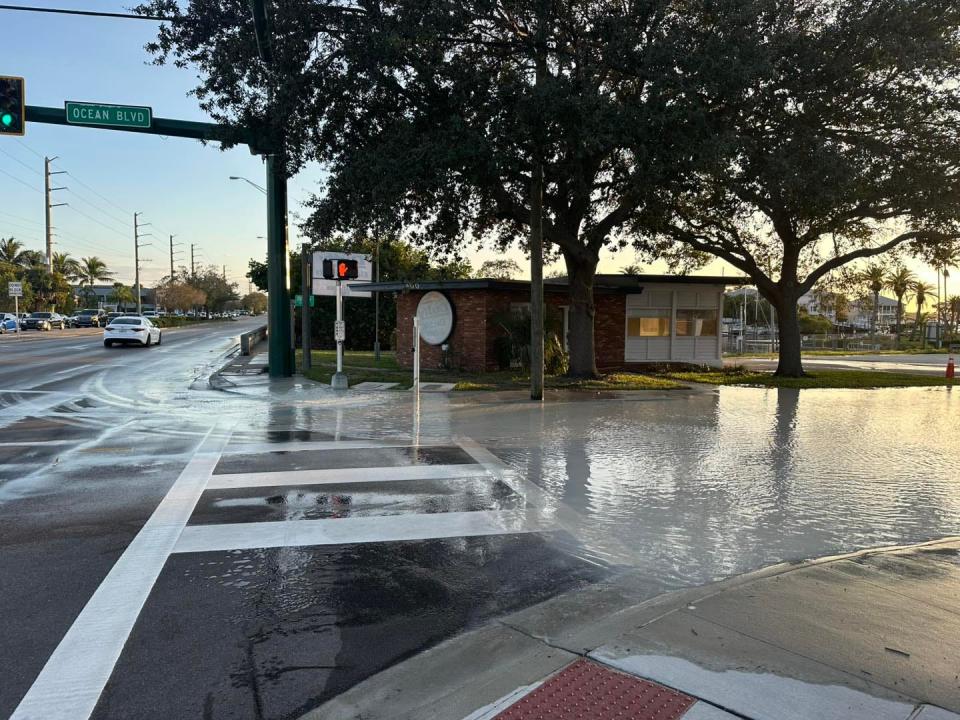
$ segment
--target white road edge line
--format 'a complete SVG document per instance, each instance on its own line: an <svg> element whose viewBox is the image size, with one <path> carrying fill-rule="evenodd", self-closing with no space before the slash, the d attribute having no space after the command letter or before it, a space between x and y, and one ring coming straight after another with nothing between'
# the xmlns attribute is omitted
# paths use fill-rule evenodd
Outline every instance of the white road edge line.
<svg viewBox="0 0 960 720"><path fill-rule="evenodd" d="M214 435L212 427L193 456L163 499L99 586L62 639L9 720L85 720L90 717L156 580L195 507L228 439Z"/></svg>
<svg viewBox="0 0 960 720"><path fill-rule="evenodd" d="M552 523L545 522L536 514L521 510L517 511L480 511L310 520L258 522L215 525L192 525L184 529L173 553L189 553L277 547L346 544L450 538L536 532L552 529Z"/></svg>
<svg viewBox="0 0 960 720"><path fill-rule="evenodd" d="M484 467L476 464L462 464L458 465L425 465L331 469L262 472L212 475L207 486L207 490L220 490L250 487L265 487L299 485L315 485L388 482L396 481L467 478L490 476Z"/></svg>
<svg viewBox="0 0 960 720"><path fill-rule="evenodd" d="M408 439L393 441L363 440L297 441L235 443L224 449L223 455L258 454L272 452L294 452L315 450L362 449L383 449L410 447L422 448L432 446L450 447L450 444L435 443L414 445L412 441Z"/></svg>

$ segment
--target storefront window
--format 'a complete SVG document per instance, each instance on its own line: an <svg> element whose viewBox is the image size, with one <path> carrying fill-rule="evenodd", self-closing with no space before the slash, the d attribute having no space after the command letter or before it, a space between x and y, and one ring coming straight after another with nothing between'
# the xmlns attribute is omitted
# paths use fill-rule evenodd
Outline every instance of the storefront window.
<svg viewBox="0 0 960 720"><path fill-rule="evenodd" d="M671 309L665 308L663 309L643 309L631 310L627 322L627 336L632 337L670 337L670 321Z"/></svg>
<svg viewBox="0 0 960 720"><path fill-rule="evenodd" d="M716 310L690 309L678 309L677 314L677 320L676 335L688 337L709 336L717 337L718 326Z"/></svg>

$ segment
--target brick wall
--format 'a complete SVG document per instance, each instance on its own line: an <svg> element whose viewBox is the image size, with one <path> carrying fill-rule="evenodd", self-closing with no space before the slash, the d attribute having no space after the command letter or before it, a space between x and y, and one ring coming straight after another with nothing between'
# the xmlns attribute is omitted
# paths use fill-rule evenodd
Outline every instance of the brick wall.
<svg viewBox="0 0 960 720"><path fill-rule="evenodd" d="M488 353L487 334L487 293L481 289L446 292L454 308L455 321L452 335L448 342L451 354L450 361L453 367L473 371L481 371L486 368L485 359ZM400 294L397 299L397 360L400 366L412 367L413 319L418 304L425 291L411 291ZM421 343L421 369L432 369L442 367L442 347Z"/></svg>
<svg viewBox="0 0 960 720"><path fill-rule="evenodd" d="M455 308L455 327L450 341L451 363L453 367L473 372L478 372L498 369L494 350L494 339L503 333L493 320L496 316L509 311L511 303L529 303L529 293L524 290L451 290L445 292ZM625 296L621 294L595 296L595 343L598 368L612 368L624 367L625 320ZM412 366L412 324L417 305L426 291L408 291L397 296L397 361L402 367ZM441 347L421 344L421 368L426 369L441 367L442 359ZM547 293L544 299L550 305L558 308L569 303L566 293Z"/></svg>

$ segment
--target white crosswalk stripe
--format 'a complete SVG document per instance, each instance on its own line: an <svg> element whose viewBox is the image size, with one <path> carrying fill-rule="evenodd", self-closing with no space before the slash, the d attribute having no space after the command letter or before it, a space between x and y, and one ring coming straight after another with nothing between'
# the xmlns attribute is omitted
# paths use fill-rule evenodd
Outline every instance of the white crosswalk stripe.
<svg viewBox="0 0 960 720"><path fill-rule="evenodd" d="M488 476L487 470L483 466L475 464L453 464L451 465L424 465L307 470L241 473L212 475L208 486L210 490L293 485L323 485L357 483L387 482L426 479L446 479Z"/></svg>
<svg viewBox="0 0 960 720"><path fill-rule="evenodd" d="M178 553L219 551L274 547L303 546L419 540L535 532L549 529L549 525L535 513L524 511L475 511L332 519L287 521L188 526L183 532L173 552Z"/></svg>

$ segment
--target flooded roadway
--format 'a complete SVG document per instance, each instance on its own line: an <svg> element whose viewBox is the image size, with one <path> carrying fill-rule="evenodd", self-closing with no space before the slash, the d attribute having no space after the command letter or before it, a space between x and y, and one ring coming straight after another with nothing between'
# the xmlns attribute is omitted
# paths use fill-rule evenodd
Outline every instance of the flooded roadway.
<svg viewBox="0 0 960 720"><path fill-rule="evenodd" d="M210 391L196 379L231 343L227 334L185 338L180 350L139 365L80 370L71 382L25 388L6 386L0 423L8 441L0 486L1 662L12 671L0 689L0 716L125 718L210 717L294 718L381 668L499 614L630 568L647 576L650 596L776 562L960 533L960 408L952 390L798 391L728 388L627 395L553 395L542 408L497 394L425 395L418 410L407 393L347 393L291 384L271 393ZM162 552L140 545L145 527L171 539ZM139 570L156 565L153 578L122 569L135 550Z"/></svg>

